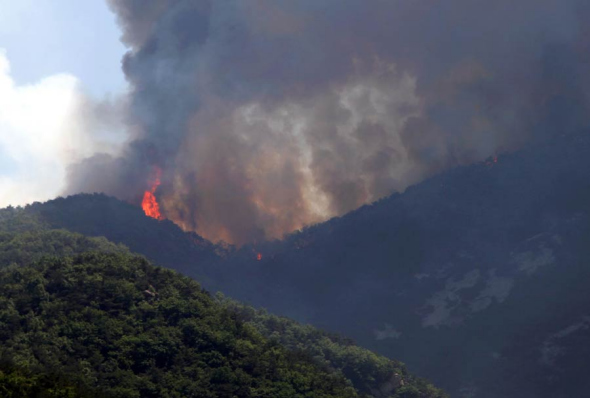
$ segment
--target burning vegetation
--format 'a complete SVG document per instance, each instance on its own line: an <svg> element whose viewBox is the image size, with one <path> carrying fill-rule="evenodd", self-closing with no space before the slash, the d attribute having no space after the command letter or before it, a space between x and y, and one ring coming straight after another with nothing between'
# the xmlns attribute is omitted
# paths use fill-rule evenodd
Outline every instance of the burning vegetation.
<svg viewBox="0 0 590 398"><path fill-rule="evenodd" d="M157 189L161 183L161 169L157 165L154 169L154 176L151 185L150 189L145 191L143 197L141 206L147 216L154 218L158 220L163 220L159 205L156 198L155 193Z"/></svg>
<svg viewBox="0 0 590 398"><path fill-rule="evenodd" d="M406 188L448 168L486 161L487 155L516 150L527 141L580 131L589 124L588 31L589 7L581 7L582 0L521 0L517 9L510 0L489 2L441 1L437 2L393 1L371 2L370 8L362 1L329 2L325 12L310 2L269 1L229 2L222 7L212 0L162 0L142 1L108 0L123 30L123 40L129 49L121 63L131 90L120 109L129 138L115 154L99 153L70 168L65 194L99 191L137 204L143 198L147 215L166 218L214 242L223 241L237 245L281 238L286 234L351 211ZM166 181L156 192L142 185L153 164L165 165ZM461 31L447 29L461 21ZM100 120L119 117L108 113ZM487 167L497 167L492 157Z"/></svg>

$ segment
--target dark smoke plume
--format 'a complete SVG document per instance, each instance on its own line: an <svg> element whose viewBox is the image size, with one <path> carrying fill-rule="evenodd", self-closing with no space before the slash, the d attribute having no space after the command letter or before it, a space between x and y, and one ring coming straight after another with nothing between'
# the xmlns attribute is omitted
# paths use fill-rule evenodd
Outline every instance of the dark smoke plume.
<svg viewBox="0 0 590 398"><path fill-rule="evenodd" d="M154 165L163 170L161 187L156 194L166 217L211 239L240 243L276 237L300 227L345 212L399 190L447 167L479 161L501 151L514 149L529 140L582 129L587 127L590 47L589 8L585 1L567 0L205 0L109 0L123 30L123 41L131 48L122 65L132 88L128 124L133 138L121 158L95 156L71 168L69 192L102 191L137 203L148 186Z"/></svg>

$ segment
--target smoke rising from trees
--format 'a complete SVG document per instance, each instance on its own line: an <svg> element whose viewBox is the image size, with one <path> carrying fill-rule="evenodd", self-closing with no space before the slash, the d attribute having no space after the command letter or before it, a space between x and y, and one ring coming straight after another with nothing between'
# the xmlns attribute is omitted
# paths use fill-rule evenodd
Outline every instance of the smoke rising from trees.
<svg viewBox="0 0 590 398"><path fill-rule="evenodd" d="M138 203L148 187L154 165L162 169L162 184L156 193L165 217L214 241L221 239L239 244L271 238L345 212L404 188L448 167L480 161L496 153L517 148L529 140L581 130L587 126L590 55L590 30L584 22L590 8L582 1L562 0L483 1L479 0L378 0L370 2L358 0L254 0L250 1L164 0L109 0L111 8L117 15L129 51L123 60L123 69L131 87L127 123L130 139L121 156L98 154L70 167L68 193L101 191Z"/></svg>

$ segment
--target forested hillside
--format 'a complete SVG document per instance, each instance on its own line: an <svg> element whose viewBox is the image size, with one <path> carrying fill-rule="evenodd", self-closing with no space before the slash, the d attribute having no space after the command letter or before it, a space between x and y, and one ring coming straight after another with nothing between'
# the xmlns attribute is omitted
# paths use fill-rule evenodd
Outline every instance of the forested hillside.
<svg viewBox="0 0 590 398"><path fill-rule="evenodd" d="M125 244L163 266L177 269L200 280L206 288L292 318L352 337L358 344L386 356L405 361L412 372L435 381L457 397L494 398L498 396L525 398L545 398L580 396L590 385L580 372L590 366L590 356L581 341L589 338L588 304L590 217L590 140L587 133L560 137L475 165L456 168L347 215L291 234L281 241L267 242L236 248L208 243L192 233L186 234L170 222L145 218L138 208L102 195L80 195L17 209L0 211L0 215L15 230L35 221L53 228L64 228Z"/></svg>
<svg viewBox="0 0 590 398"><path fill-rule="evenodd" d="M437 397L445 396L427 383L409 375L402 364L368 352L339 337L240 305L221 296L213 297L192 279L169 270L151 265L145 258L130 254L126 248L109 242L63 231L44 230L38 225L32 232L4 232L0 243L0 396L5 397L266 397Z"/></svg>
<svg viewBox="0 0 590 398"><path fill-rule="evenodd" d="M183 232L178 226L168 220L159 221L145 216L141 208L102 194L84 194L54 200L44 203L35 203L24 208L12 208L0 210L0 218L7 227L0 226L0 230L9 228L14 231L43 228L56 229L66 229L91 237L102 236L113 242L125 244L131 251L141 253L158 264L168 266L175 264L172 268L189 275L202 277L207 273L202 270L217 259L219 254L223 254L228 248L223 245L215 245L196 234Z"/></svg>
<svg viewBox="0 0 590 398"><path fill-rule="evenodd" d="M590 385L582 372L590 367L590 352L583 342L590 338L589 303L590 268L590 135L582 133L543 143L475 165L457 168L347 215L288 236L284 241L254 246L263 256L261 262L252 257L253 246L241 248L220 274L221 289L237 298L324 328L346 334L363 346L385 355L403 360L413 372L429 378L457 397L497 398L544 398L584 396ZM259 284L240 284L237 275L245 275Z"/></svg>

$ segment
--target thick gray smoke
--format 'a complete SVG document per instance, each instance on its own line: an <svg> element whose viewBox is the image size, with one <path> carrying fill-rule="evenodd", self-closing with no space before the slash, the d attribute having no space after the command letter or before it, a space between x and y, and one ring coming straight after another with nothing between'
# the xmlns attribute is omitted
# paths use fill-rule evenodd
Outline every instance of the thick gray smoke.
<svg viewBox="0 0 590 398"><path fill-rule="evenodd" d="M240 243L276 237L300 227L345 212L399 190L445 168L482 160L500 151L513 149L530 139L578 130L587 126L590 59L590 30L586 21L590 11L584 1L568 0L222 0L109 0L123 30L123 41L131 48L122 65L132 88L128 125L133 139L122 158L96 155L71 169L69 193L100 190L137 203L149 185L155 166L162 169L162 184L156 193L165 216L212 239Z"/></svg>

